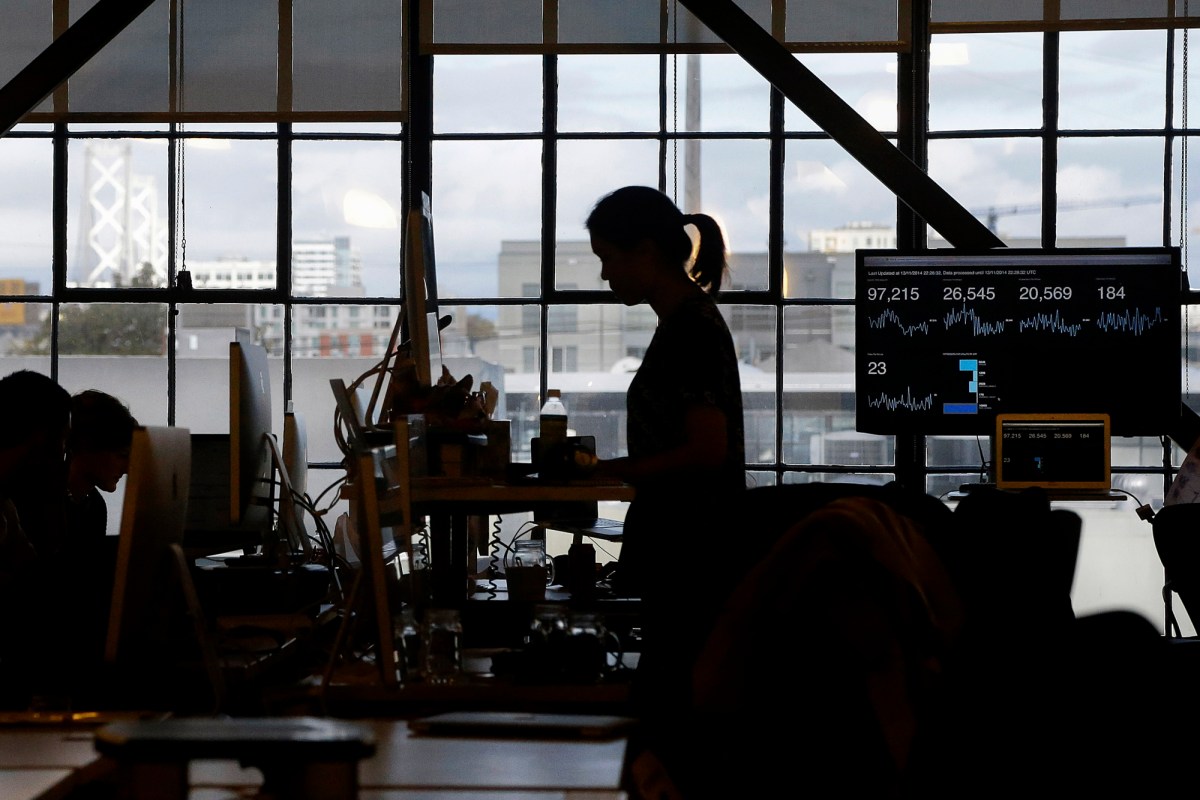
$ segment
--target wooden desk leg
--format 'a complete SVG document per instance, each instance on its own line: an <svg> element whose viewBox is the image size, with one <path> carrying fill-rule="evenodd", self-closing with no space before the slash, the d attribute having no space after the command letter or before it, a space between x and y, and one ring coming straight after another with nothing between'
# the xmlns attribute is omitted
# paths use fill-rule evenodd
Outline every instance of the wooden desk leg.
<svg viewBox="0 0 1200 800"><path fill-rule="evenodd" d="M117 797L121 800L187 800L189 795L188 773L189 769L188 760L160 762L119 762L117 769Z"/></svg>
<svg viewBox="0 0 1200 800"><path fill-rule="evenodd" d="M346 800L358 797L358 762L343 762L319 762L304 764L277 765L273 768L264 770L264 782L262 795L266 797L291 798L298 800Z"/></svg>

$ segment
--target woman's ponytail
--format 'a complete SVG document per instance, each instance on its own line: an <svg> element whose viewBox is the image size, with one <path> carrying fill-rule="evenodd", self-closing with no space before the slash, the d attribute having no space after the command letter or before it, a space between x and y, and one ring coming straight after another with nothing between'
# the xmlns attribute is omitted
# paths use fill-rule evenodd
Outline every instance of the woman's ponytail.
<svg viewBox="0 0 1200 800"><path fill-rule="evenodd" d="M683 214L683 224L693 224L699 233L699 245L690 273L693 280L709 294L715 297L720 291L723 280L728 269L726 246L723 231L715 219L706 213Z"/></svg>

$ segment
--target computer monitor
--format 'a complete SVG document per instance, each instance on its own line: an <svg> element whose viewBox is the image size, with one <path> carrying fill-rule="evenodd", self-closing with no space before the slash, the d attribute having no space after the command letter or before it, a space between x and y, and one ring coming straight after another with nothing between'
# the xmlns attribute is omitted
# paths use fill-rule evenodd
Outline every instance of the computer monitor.
<svg viewBox="0 0 1200 800"><path fill-rule="evenodd" d="M266 438L272 431L272 414L270 378L265 347L253 342L249 331L240 328L230 346L229 366L230 370L229 393L230 435L229 455L230 473L230 525L236 527L269 530L271 522L272 487L271 482L272 461Z"/></svg>
<svg viewBox="0 0 1200 800"><path fill-rule="evenodd" d="M307 436L305 419L300 413L289 409L284 416L283 459L294 490L302 496L307 490L307 473L308 469L307 448Z"/></svg>
<svg viewBox="0 0 1200 800"><path fill-rule="evenodd" d="M173 551L184 542L184 523L192 462L191 437L186 428L140 427L134 431L118 540L112 602L109 607L107 640L104 644L104 660L112 664L143 660L148 654L155 657L163 641L178 635L178 617L171 612L181 607L180 578Z"/></svg>
<svg viewBox="0 0 1200 800"><path fill-rule="evenodd" d="M428 315L437 308L430 309L428 298L428 277L435 274L431 205L429 195L422 192L419 206L410 211L409 217L407 251L404 266L404 308L412 354L416 367L416 377L423 385L430 385L441 375L433 372L431 357L431 336L439 340L436 313L431 323Z"/></svg>
<svg viewBox="0 0 1200 800"><path fill-rule="evenodd" d="M278 474L279 498L279 526L282 536L292 552L310 552L311 546L308 537L303 500L306 495L307 473L307 434L303 416L289 409L285 414L282 452L272 452L273 458L277 457L276 470Z"/></svg>
<svg viewBox="0 0 1200 800"><path fill-rule="evenodd" d="M997 413L1102 413L1110 416L1113 436L1154 436L1168 434L1178 426L1181 402L1180 302L1182 283L1179 248L999 248L981 251L940 249L914 253L891 250L856 251L855 388L856 427L862 433L993 436Z"/></svg>

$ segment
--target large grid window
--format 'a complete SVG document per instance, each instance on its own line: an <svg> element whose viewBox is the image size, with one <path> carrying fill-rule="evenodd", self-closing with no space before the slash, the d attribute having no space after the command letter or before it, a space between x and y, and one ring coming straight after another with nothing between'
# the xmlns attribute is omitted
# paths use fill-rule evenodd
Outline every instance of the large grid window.
<svg viewBox="0 0 1200 800"><path fill-rule="evenodd" d="M124 397L143 422L185 425L201 433L224 429L224 361L233 328L250 328L271 353L277 423L288 401L308 417L311 460L336 467L329 378L354 378L380 359L403 304L404 218L418 191L431 195L437 258L429 293L453 320L441 335L446 368L501 386L516 458L525 458L545 388L562 389L576 433L595 436L602 456L623 453L624 392L655 327L650 309L612 304L582 223L602 194L631 182L660 187L686 209L710 212L724 224L731 250L731 281L721 300L742 360L748 482L759 484L836 480L882 483L899 477L940 496L987 471L988 442L954 436L903 442L854 430L854 249L944 244L852 153L675 0L618 4L568 0L500 3L489 0L385 0L198 3L158 0L0 139L6 201L0 205L0 345L7 370L29 367L55 375L68 389L102 388ZM845 4L863 18L840 19L836 3L737 2L819 79L1010 246L1178 245L1190 265L1187 31L1141 2L1122 3L1122 21L1004 17L1005 3L935 3L932 20L904 19L909 3ZM1078 610L1123 604L1160 614L1161 572L1145 525L1126 503L1084 508L1085 542L1075 595ZM97 3L18 3L0 33L0 84L8 81ZM1117 440L1112 457L1118 486L1151 505L1159 502L1182 455L1169 439ZM1195 323L1186 315L1181 364ZM931 29L928 52L910 33ZM178 287L184 269L194 289Z"/></svg>

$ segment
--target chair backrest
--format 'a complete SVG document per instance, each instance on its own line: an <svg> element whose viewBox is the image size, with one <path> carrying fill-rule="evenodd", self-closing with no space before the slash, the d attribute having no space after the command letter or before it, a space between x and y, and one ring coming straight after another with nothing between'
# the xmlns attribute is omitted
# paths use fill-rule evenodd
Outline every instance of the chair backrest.
<svg viewBox="0 0 1200 800"><path fill-rule="evenodd" d="M1007 634L1026 641L1057 639L1075 618L1071 596L1083 520L1072 510L1052 508L1048 495L1037 487L1019 491L975 490L962 499L954 511L955 536L939 551L954 576L970 615L972 628L983 635Z"/></svg>
<svg viewBox="0 0 1200 800"><path fill-rule="evenodd" d="M1152 519L1153 540L1164 569L1167 589L1178 595L1190 619L1194 621L1200 621L1200 504L1189 503L1164 506Z"/></svg>
<svg viewBox="0 0 1200 800"><path fill-rule="evenodd" d="M765 709L793 721L786 738L795 756L781 763L763 763L756 754L753 769L795 770L796 759L811 758L813 768L893 790L906 766L920 720L927 711L923 694L910 687L933 687L963 623L963 611L951 579L918 523L877 498L848 494L823 505L789 527L733 591L698 659L693 678L694 698L701 712L729 718L751 717ZM738 725L729 744L738 748L750 740L746 725Z"/></svg>

